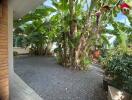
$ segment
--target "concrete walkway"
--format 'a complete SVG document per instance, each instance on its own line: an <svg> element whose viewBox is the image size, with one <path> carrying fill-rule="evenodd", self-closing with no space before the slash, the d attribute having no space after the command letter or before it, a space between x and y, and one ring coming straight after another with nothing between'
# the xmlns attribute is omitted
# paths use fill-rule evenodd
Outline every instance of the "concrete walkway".
<svg viewBox="0 0 132 100"><path fill-rule="evenodd" d="M23 82L19 76L14 73L14 75L13 73L10 79L10 96L9 100L43 100L37 93L24 82Z"/></svg>
<svg viewBox="0 0 132 100"><path fill-rule="evenodd" d="M57 64L55 58L51 57L16 57L15 60L14 64L15 66L15 71L31 88L35 90L36 93L44 99L42 100L106 100L106 96L102 88L102 70L99 68L95 66L91 66L90 70L86 71L81 71L71 70L67 68L65 68Z"/></svg>

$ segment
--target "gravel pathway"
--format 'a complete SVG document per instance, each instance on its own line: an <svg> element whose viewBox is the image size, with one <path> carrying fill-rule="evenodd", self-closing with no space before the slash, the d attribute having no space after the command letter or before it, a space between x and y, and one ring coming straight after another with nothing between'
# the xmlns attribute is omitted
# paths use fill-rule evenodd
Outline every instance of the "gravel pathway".
<svg viewBox="0 0 132 100"><path fill-rule="evenodd" d="M55 58L51 57L28 57L24 56L26 57L18 57L14 59L15 72L32 88L44 99L42 100L106 100L106 96L102 88L102 71L99 67L93 66L92 65L88 71L81 71L71 70L67 68L65 68L57 64Z"/></svg>

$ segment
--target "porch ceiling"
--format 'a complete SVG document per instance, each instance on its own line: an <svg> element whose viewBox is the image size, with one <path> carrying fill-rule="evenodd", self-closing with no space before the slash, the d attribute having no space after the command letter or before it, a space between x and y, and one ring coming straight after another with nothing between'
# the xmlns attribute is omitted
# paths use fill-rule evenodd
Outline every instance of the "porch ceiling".
<svg viewBox="0 0 132 100"><path fill-rule="evenodd" d="M14 19L16 19L20 18L26 14L30 11L33 10L38 6L42 4L45 0L12 0L12 2L11 2L13 6L14 15Z"/></svg>

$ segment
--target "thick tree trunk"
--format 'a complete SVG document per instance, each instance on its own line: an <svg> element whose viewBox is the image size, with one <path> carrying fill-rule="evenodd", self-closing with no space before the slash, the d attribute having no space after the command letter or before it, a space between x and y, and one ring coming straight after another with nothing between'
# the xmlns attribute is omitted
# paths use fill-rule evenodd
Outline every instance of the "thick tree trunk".
<svg viewBox="0 0 132 100"><path fill-rule="evenodd" d="M70 34L71 42L75 42L73 41L75 37L75 33L77 32L77 25L76 16L75 5L75 1L73 0L69 0L69 4L70 16ZM69 52L70 62L71 67L75 67L75 62L76 58L75 57L75 47L71 47Z"/></svg>
<svg viewBox="0 0 132 100"><path fill-rule="evenodd" d="M51 55L51 51L50 51L52 47L53 44L50 42L47 44L47 46L45 50L45 55Z"/></svg>
<svg viewBox="0 0 132 100"><path fill-rule="evenodd" d="M76 49L75 54L75 64L77 67L80 67L81 58L82 54L84 54L86 50L86 37L85 39L84 34L80 39L78 46ZM79 69L81 68L77 68Z"/></svg>

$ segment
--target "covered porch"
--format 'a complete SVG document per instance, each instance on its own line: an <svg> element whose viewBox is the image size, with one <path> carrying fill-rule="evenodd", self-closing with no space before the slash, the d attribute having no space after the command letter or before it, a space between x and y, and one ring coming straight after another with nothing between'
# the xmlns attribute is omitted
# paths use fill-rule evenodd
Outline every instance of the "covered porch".
<svg viewBox="0 0 132 100"><path fill-rule="evenodd" d="M14 73L13 58L13 19L18 19L20 18L30 11L35 9L38 6L42 4L43 4L44 0L0 0L0 100L37 100L42 100L40 96L39 96L22 80L21 79L19 76Z"/></svg>
<svg viewBox="0 0 132 100"><path fill-rule="evenodd" d="M114 0L107 1L78 0L55 0L47 1L52 3L47 6L44 3L45 0L0 0L0 100L106 100L106 96L110 100L115 100L112 98L119 98L123 99L127 96L123 94L121 96L120 94L125 92L132 93L131 84L132 79L131 62L131 30L132 32L131 24L132 26L131 7L127 4L129 4L129 0L125 0L113 1ZM18 52L13 52L14 40L13 41L14 34L18 39L17 35L25 37L25 44L21 45L19 49L29 47L28 56L20 56L18 53L18 57L12 54ZM122 23L117 20L124 15L123 20L128 20L128 22L124 21ZM121 7L125 4L128 9ZM56 47L52 50L54 42ZM129 94L129 99L125 100L131 100L131 95ZM40 5L44 5L39 8L36 8ZM99 63L103 67L98 67ZM117 6L118 10L114 11ZM113 36L116 37L112 40L111 40ZM118 89L111 88L111 86L112 86ZM113 17L113 10L115 14ZM117 92L110 92L114 90ZM14 24L13 22L19 22ZM16 31L17 29L22 31ZM22 52L28 53L26 52L22 50ZM97 65L92 64L96 63ZM84 3L80 2L84 1ZM104 5L107 4L108 6ZM28 12L33 11L30 13Z"/></svg>

